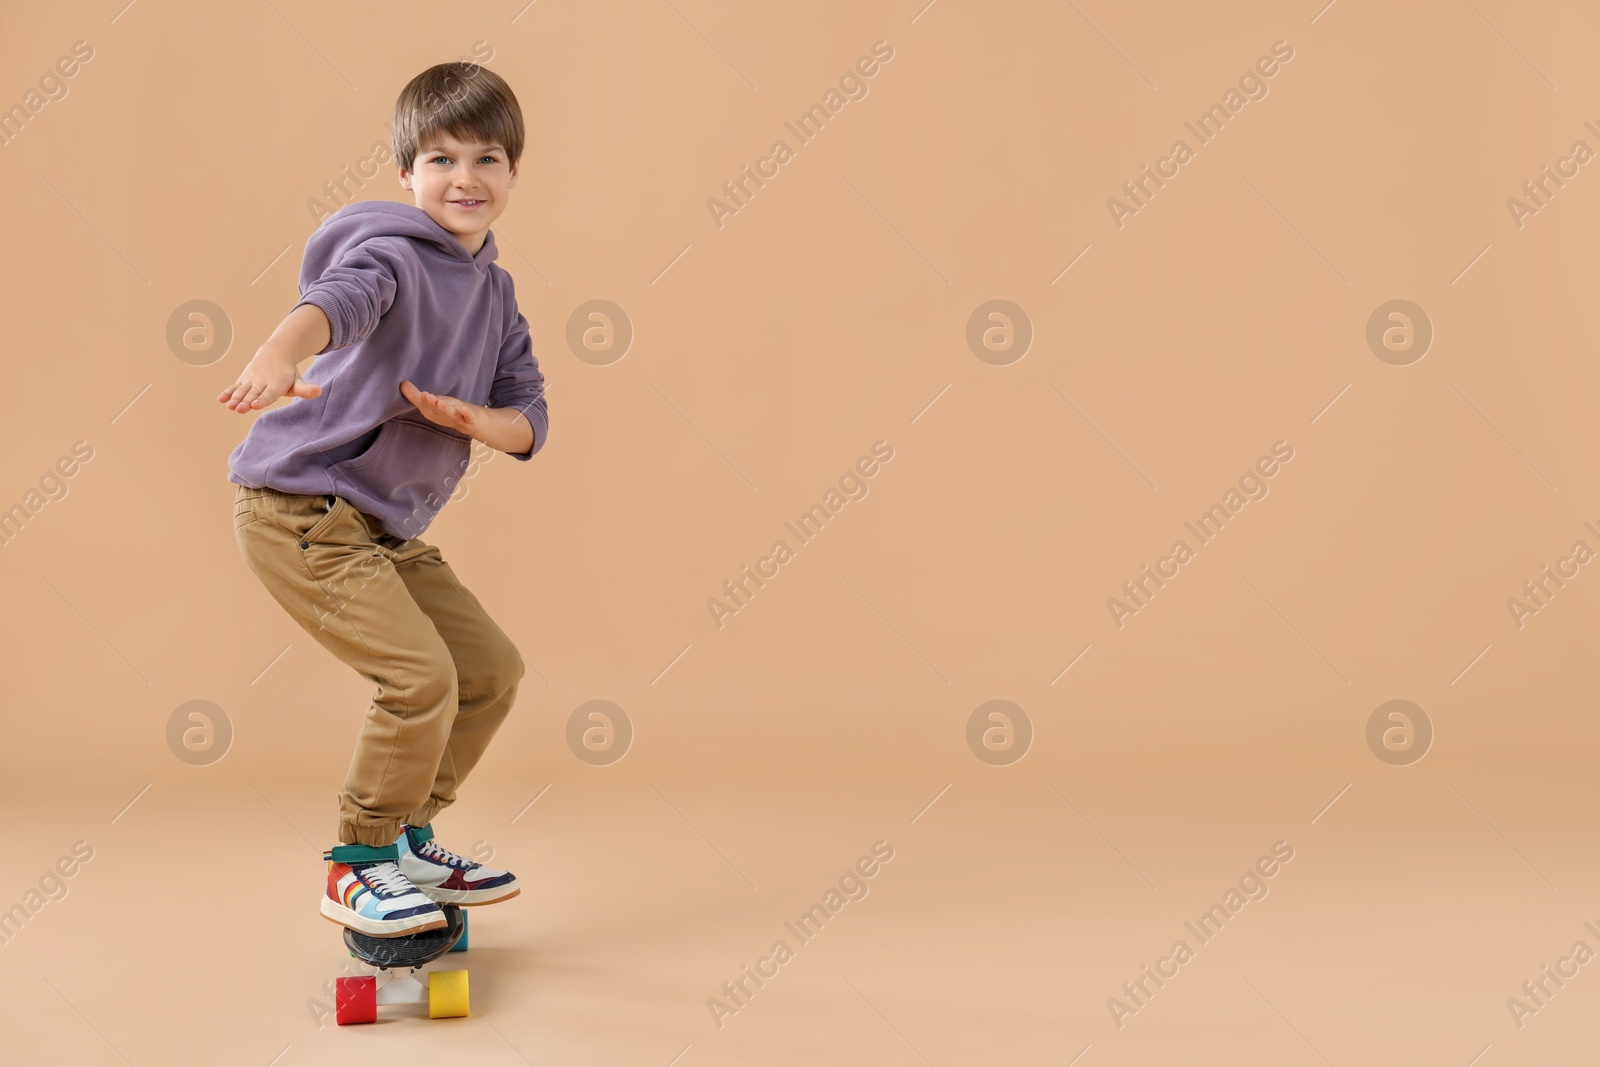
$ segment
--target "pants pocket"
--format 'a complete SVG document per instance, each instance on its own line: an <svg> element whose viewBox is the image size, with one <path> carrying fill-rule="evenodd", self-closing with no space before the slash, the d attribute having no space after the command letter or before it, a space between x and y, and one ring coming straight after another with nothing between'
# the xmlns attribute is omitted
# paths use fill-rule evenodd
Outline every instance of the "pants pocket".
<svg viewBox="0 0 1600 1067"><path fill-rule="evenodd" d="M242 501L236 505L236 524L241 527L255 521L266 521L291 535L295 541L307 544L321 540L335 523L353 513L353 508L341 498L328 494L298 494L282 492L270 492ZM241 507L254 511L254 519L247 519L238 515Z"/></svg>
<svg viewBox="0 0 1600 1067"><path fill-rule="evenodd" d="M326 494L301 498L309 503L309 515L311 522L299 535L303 543L319 542L327 539L332 527L346 518L354 507L341 497ZM348 541L349 537L334 537L342 543Z"/></svg>

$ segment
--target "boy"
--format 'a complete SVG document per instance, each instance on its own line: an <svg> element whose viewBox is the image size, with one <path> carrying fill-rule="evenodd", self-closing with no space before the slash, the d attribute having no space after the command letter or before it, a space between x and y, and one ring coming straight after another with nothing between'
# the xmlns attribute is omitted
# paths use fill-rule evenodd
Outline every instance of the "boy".
<svg viewBox="0 0 1600 1067"><path fill-rule="evenodd" d="M286 394L297 399L261 414L229 459L237 538L249 566L284 609L329 651L377 685L339 799L340 813L321 913L336 923L382 938L446 926L439 901L471 906L505 900L521 891L514 876L458 856L432 840L431 820L454 796L510 709L525 665L518 651L458 580L437 549L419 539L467 468L473 439L527 462L545 443L548 424L544 380L488 226L505 210L525 141L519 105L503 79L480 66L451 63L426 69L405 87L396 104L392 135L401 187L414 194L415 205L378 201L351 203L328 218L308 241L300 277L301 299L218 400L240 414L263 408ZM297 364L319 355L302 380Z"/></svg>

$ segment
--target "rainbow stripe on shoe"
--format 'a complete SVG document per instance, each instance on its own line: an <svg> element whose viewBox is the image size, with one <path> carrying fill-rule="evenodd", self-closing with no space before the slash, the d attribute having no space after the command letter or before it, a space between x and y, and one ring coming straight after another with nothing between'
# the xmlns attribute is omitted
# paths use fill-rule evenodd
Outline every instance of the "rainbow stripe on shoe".
<svg viewBox="0 0 1600 1067"><path fill-rule="evenodd" d="M396 846L339 845L323 854L329 865L327 884L320 907L323 916L338 924L377 937L400 936L443 927L448 924L441 908L407 878L398 865Z"/></svg>
<svg viewBox="0 0 1600 1067"><path fill-rule="evenodd" d="M442 847L435 841L429 824L421 827L404 825L396 846L398 853L398 867L420 892L433 901L469 906L492 903L507 899L520 893L520 886L513 874L477 863Z"/></svg>

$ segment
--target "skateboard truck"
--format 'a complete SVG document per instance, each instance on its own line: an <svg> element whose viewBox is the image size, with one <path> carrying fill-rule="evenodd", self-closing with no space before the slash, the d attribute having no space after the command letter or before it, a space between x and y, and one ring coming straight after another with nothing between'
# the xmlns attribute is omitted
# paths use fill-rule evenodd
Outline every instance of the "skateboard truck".
<svg viewBox="0 0 1600 1067"><path fill-rule="evenodd" d="M372 969L374 973L340 977L335 980L336 1022L340 1025L376 1022L378 1004L428 1002L430 1018L465 1017L469 1014L468 971L429 969L429 965L448 952L467 949L467 919L460 906L452 904L441 904L447 926L399 937L376 937L345 927L343 937L351 955Z"/></svg>

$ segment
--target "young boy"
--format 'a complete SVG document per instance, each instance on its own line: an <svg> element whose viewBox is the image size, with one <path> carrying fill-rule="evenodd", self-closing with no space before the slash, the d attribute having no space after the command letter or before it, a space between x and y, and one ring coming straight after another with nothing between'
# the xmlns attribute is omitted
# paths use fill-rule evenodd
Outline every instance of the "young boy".
<svg viewBox="0 0 1600 1067"><path fill-rule="evenodd" d="M336 923L377 936L400 936L447 925L438 902L474 905L502 901L520 892L515 876L460 856L433 841L431 823L478 761L512 705L525 666L520 654L433 546L419 539L467 469L473 439L526 462L545 444L548 424L544 380L488 226L505 210L525 139L519 104L502 78L480 66L450 63L429 68L406 85L396 104L392 136L401 187L415 195L415 206L378 200L351 204L331 215L309 239L300 275L300 300L218 400L235 413L256 411L287 395L298 399L262 413L229 458L237 538L249 566L284 609L323 646L377 686L339 799L340 815L320 912ZM319 355L302 380L297 364Z"/></svg>

